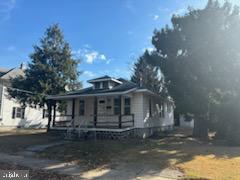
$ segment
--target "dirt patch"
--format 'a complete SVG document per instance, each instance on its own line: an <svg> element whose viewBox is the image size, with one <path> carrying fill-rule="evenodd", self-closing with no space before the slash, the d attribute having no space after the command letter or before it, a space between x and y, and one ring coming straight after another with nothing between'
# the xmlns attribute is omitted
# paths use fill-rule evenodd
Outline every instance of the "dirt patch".
<svg viewBox="0 0 240 180"><path fill-rule="evenodd" d="M47 133L46 130L11 130L13 131L1 132L0 133L0 152L11 153L16 153L20 151L24 151L27 147L35 145L48 144L59 140L59 137L55 136L53 136Z"/></svg>

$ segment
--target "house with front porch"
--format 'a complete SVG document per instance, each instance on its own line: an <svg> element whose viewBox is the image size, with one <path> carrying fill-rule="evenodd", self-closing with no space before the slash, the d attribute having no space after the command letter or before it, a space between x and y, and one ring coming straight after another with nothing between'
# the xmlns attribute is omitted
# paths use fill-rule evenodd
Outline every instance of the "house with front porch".
<svg viewBox="0 0 240 180"><path fill-rule="evenodd" d="M164 98L148 89L141 87L134 83L122 78L117 79L109 76L105 76L94 79L88 81L92 86L84 89L68 92L66 94L56 95L51 95L46 98L51 101L61 101L66 103L66 112L58 117L55 112L49 116L52 120L51 130L69 130L81 132L81 131L92 132L100 134L122 134L146 137L153 135L155 132L171 130L174 124L174 102L170 97Z"/></svg>

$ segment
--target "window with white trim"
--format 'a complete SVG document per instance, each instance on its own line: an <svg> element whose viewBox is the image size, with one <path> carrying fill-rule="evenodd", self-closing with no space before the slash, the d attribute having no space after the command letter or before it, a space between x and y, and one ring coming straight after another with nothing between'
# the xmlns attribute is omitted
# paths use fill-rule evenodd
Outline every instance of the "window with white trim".
<svg viewBox="0 0 240 180"><path fill-rule="evenodd" d="M18 118L22 118L23 119L25 115L25 108L17 107L13 107L12 113L12 117L13 119Z"/></svg>

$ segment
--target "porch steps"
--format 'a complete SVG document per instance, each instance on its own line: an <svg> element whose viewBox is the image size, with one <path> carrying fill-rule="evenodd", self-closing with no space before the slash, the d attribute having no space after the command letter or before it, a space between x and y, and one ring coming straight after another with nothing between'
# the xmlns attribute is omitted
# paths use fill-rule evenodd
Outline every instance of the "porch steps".
<svg viewBox="0 0 240 180"><path fill-rule="evenodd" d="M80 130L74 129L70 129L72 130L67 130L67 133L66 131L64 139L67 140L75 140L77 139L81 140L88 139L89 137L89 131Z"/></svg>

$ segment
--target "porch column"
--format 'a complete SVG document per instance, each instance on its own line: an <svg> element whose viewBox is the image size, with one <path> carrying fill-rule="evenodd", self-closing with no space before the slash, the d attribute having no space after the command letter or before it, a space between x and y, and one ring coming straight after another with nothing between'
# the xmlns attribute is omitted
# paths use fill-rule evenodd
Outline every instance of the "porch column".
<svg viewBox="0 0 240 180"><path fill-rule="evenodd" d="M119 128L122 128L122 96L121 95L119 96L120 102L119 107L120 105L119 109L120 107L119 118Z"/></svg>
<svg viewBox="0 0 240 180"><path fill-rule="evenodd" d="M53 108L53 127L55 127L55 123L56 115L56 103L55 101Z"/></svg>
<svg viewBox="0 0 240 180"><path fill-rule="evenodd" d="M98 110L97 105L98 105L97 101L97 97L95 97L94 100L94 127L98 126L97 125L97 112Z"/></svg>
<svg viewBox="0 0 240 180"><path fill-rule="evenodd" d="M75 110L75 99L72 99L72 118L71 116L72 120L72 125L74 128L74 124Z"/></svg>

